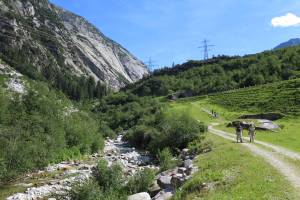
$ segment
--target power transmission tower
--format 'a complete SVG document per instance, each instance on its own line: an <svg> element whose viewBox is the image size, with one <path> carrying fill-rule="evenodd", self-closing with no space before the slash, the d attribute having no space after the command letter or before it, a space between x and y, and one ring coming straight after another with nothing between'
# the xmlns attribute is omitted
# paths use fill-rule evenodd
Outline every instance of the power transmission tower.
<svg viewBox="0 0 300 200"><path fill-rule="evenodd" d="M155 66L157 65L155 65L155 61L153 61L151 57L150 57L148 61L146 62L145 63L147 67L149 70L150 71L152 72L153 71Z"/></svg>
<svg viewBox="0 0 300 200"><path fill-rule="evenodd" d="M210 42L206 39L202 41L203 46L197 47L203 49L204 56L203 58L204 60L208 60L209 58L209 51L210 51L212 50L208 48L212 47L216 45L212 45L208 43Z"/></svg>

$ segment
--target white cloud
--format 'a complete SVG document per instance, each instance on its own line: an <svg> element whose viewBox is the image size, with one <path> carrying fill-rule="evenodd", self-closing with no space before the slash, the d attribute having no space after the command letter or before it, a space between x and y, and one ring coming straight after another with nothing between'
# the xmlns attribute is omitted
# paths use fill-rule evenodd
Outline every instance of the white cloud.
<svg viewBox="0 0 300 200"><path fill-rule="evenodd" d="M299 26L300 24L300 17L299 17L292 13L287 13L286 15L278 17L273 18L271 22L272 26L275 27L282 27Z"/></svg>

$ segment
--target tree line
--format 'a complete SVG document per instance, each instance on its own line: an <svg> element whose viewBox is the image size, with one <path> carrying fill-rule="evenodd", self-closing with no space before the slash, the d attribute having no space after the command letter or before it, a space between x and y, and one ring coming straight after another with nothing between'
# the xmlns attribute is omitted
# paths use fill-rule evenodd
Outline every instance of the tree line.
<svg viewBox="0 0 300 200"><path fill-rule="evenodd" d="M272 51L268 51L252 55L248 55L243 57L231 57L223 56L215 57L207 61L190 61L181 65L178 65L173 68L167 68L156 70L151 76L144 79L135 84L128 86L124 91L130 91L140 96L161 96L170 94L178 91L185 90L191 91L196 95L201 95L210 93L226 91L228 90L276 82L283 80L295 79L300 77L300 46Z"/></svg>

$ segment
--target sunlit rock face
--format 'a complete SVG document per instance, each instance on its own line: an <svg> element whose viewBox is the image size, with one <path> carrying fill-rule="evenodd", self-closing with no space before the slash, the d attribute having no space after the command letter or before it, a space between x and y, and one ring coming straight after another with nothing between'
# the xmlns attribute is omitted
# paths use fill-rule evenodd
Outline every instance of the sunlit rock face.
<svg viewBox="0 0 300 200"><path fill-rule="evenodd" d="M51 64L63 68L66 72L78 75L88 75L94 77L96 81L100 81L105 83L115 90L117 90L125 85L136 81L148 75L148 71L144 64L119 44L108 38L95 27L83 18L70 12L60 8L50 3L46 0L0 0L0 13L1 19L0 28L6 35L0 35L1 46L0 51L0 57L5 57L7 53L7 49L13 49L16 51L23 51L27 56L26 57L35 68L41 70Z"/></svg>

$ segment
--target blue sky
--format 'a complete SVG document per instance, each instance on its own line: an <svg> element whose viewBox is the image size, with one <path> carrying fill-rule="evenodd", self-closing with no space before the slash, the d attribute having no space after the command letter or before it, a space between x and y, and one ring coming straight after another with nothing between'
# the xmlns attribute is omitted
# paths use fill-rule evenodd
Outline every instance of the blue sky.
<svg viewBox="0 0 300 200"><path fill-rule="evenodd" d="M241 55L254 53L273 48L280 43L292 38L300 37L300 17L300 0L220 0L216 1L208 0L50 0L55 4L82 16L99 28L104 34L122 45L140 59L146 61L151 57L158 66L170 66L173 62L180 63L190 59L202 59L203 53L196 47L201 46L201 42L205 37L215 45L209 55L216 55L220 54L231 55Z"/></svg>

